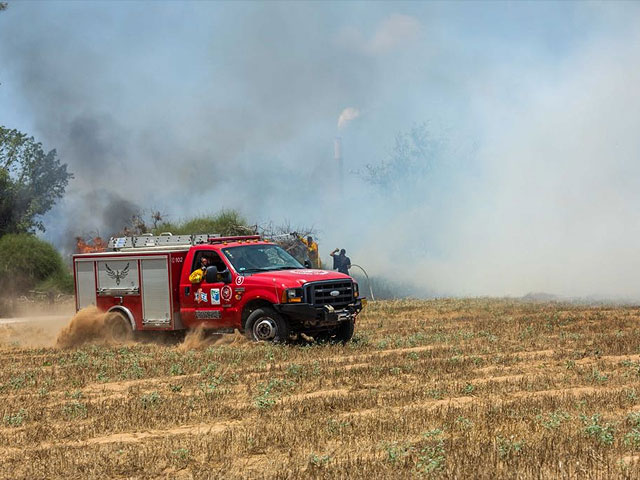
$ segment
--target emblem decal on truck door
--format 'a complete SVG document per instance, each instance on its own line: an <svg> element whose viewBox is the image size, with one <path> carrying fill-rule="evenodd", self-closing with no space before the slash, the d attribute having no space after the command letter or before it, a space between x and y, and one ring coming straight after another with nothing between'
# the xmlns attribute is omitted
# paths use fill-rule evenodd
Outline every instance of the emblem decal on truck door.
<svg viewBox="0 0 640 480"><path fill-rule="evenodd" d="M109 277L115 280L116 285L120 285L120 281L128 276L129 270L129 263L127 263L123 270L120 271L111 269L105 262L106 273Z"/></svg>
<svg viewBox="0 0 640 480"><path fill-rule="evenodd" d="M220 305L220 289L218 288L212 288L210 291L211 304L214 305Z"/></svg>
<svg viewBox="0 0 640 480"><path fill-rule="evenodd" d="M225 285L222 289L221 292L221 296L223 301L228 302L232 299L233 292L231 287L229 285Z"/></svg>
<svg viewBox="0 0 640 480"><path fill-rule="evenodd" d="M207 295L205 292L204 293L200 287L195 293L195 301L199 304L202 302L207 302Z"/></svg>

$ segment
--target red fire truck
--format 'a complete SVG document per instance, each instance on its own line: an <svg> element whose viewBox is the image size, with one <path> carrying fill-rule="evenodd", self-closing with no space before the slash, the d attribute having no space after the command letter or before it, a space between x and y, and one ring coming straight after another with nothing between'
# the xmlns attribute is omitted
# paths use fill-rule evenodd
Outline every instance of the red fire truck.
<svg viewBox="0 0 640 480"><path fill-rule="evenodd" d="M256 235L248 236L223 237L215 234L187 235L157 235L111 238L106 252L73 255L77 311L93 304L103 311L115 312L127 327L134 331L156 330L179 331L200 327L221 333L240 330L253 341L285 342L293 335L302 333L323 341L346 342L351 339L357 314L361 311L363 300L359 295L357 283L349 276L337 272L307 268L277 245ZM201 282L193 283L189 280L190 274L204 263L203 258L208 260Z"/></svg>

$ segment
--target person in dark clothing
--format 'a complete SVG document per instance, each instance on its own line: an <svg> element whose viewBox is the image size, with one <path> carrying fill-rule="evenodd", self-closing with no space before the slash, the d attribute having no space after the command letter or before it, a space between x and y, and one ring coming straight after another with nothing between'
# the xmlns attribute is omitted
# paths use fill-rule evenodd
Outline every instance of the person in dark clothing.
<svg viewBox="0 0 640 480"><path fill-rule="evenodd" d="M345 274L349 275L349 269L351 266L350 258L346 256L346 249L341 249L336 248L330 255L332 256L333 260L333 269ZM339 254L337 253L339 250Z"/></svg>

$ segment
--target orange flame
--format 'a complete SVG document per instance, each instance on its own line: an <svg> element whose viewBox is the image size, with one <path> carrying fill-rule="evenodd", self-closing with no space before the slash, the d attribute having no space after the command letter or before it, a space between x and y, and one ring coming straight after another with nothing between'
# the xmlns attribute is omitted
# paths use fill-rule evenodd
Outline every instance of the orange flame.
<svg viewBox="0 0 640 480"><path fill-rule="evenodd" d="M76 237L76 252L82 254L87 253L91 253L102 252L106 250L107 245L101 237L96 237L91 239L87 243L82 237Z"/></svg>

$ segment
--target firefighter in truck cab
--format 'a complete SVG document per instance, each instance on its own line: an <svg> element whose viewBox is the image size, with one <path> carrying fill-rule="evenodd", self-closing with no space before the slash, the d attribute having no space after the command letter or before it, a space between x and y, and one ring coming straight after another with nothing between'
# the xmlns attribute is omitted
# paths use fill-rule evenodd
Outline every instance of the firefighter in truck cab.
<svg viewBox="0 0 640 480"><path fill-rule="evenodd" d="M200 266L191 273L189 277L189 281L194 284L199 283L205 278L207 269L210 265L210 261L208 257L202 256L200 262Z"/></svg>

